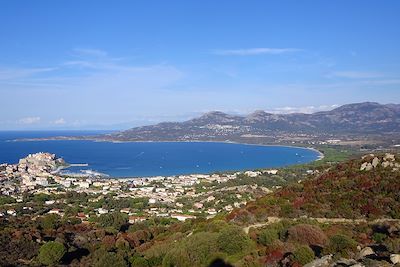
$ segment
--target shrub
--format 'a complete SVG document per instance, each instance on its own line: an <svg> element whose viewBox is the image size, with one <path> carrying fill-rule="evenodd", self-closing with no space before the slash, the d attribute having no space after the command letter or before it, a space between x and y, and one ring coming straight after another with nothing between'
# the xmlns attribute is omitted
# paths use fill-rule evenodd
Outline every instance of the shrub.
<svg viewBox="0 0 400 267"><path fill-rule="evenodd" d="M356 251L357 244L353 239L349 237L344 235L339 234L333 236L329 238L329 242L328 246L325 250L326 253L337 253L341 255L339 256L348 257L350 253Z"/></svg>
<svg viewBox="0 0 400 267"><path fill-rule="evenodd" d="M94 254L93 265L95 267L107 267L111 266L116 267L127 267L128 265L122 256L116 253L112 252L105 252L104 250L100 249L101 250L97 250Z"/></svg>
<svg viewBox="0 0 400 267"><path fill-rule="evenodd" d="M98 223L103 227L113 227L114 229L119 231L123 225L127 224L128 220L127 216L128 215L117 212L113 212L115 213L110 213L101 215L98 219Z"/></svg>
<svg viewBox="0 0 400 267"><path fill-rule="evenodd" d="M258 242L263 245L270 245L276 240L279 238L278 232L274 229L269 228L262 230L258 237Z"/></svg>
<svg viewBox="0 0 400 267"><path fill-rule="evenodd" d="M145 258L137 256L135 256L130 259L131 265L131 266L136 267L149 267L149 263L148 262Z"/></svg>
<svg viewBox="0 0 400 267"><path fill-rule="evenodd" d="M40 263L44 264L45 265L53 265L59 262L64 255L66 251L64 245L61 243L53 241L51 241L46 243L40 248L38 258Z"/></svg>
<svg viewBox="0 0 400 267"><path fill-rule="evenodd" d="M60 217L56 214L51 214L44 216L40 221L40 226L44 229L55 229L59 227L60 225Z"/></svg>
<svg viewBox="0 0 400 267"><path fill-rule="evenodd" d="M288 230L288 241L302 244L323 246L327 243L327 237L323 231L318 227L313 225L305 224L301 224L293 226Z"/></svg>
<svg viewBox="0 0 400 267"><path fill-rule="evenodd" d="M314 254L313 250L308 246L301 246L295 250L293 254L294 260L302 265L304 265L312 261L313 260L315 255Z"/></svg>
<svg viewBox="0 0 400 267"><path fill-rule="evenodd" d="M175 245L174 247L169 249L164 258L162 264L164 266L178 266L182 267L189 266L206 266L209 262L211 254L212 255L218 251L218 247L217 243L218 233L200 232L185 238Z"/></svg>
<svg viewBox="0 0 400 267"><path fill-rule="evenodd" d="M242 228L241 228L237 226L230 226L221 230L221 231L218 236L217 240L218 246L221 251L226 253L230 255L235 254L244 250L245 248L249 246L250 240L248 236L243 232Z"/></svg>
<svg viewBox="0 0 400 267"><path fill-rule="evenodd" d="M374 233L372 237L373 240L378 243L382 243L385 240L386 236L385 234L381 233Z"/></svg>

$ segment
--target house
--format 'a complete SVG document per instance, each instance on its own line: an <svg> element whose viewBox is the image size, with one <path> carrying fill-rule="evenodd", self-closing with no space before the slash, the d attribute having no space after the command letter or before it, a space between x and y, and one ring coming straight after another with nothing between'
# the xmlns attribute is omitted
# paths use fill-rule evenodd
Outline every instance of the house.
<svg viewBox="0 0 400 267"><path fill-rule="evenodd" d="M171 218L174 218L179 220L180 221L184 221L188 219L195 219L196 217L192 215L178 214L171 214Z"/></svg>
<svg viewBox="0 0 400 267"><path fill-rule="evenodd" d="M108 212L108 210L106 209L100 208L96 211L98 211L98 214L107 214Z"/></svg>
<svg viewBox="0 0 400 267"><path fill-rule="evenodd" d="M197 202L195 203L194 203L193 207L197 209L199 209L203 208L204 204L203 206L203 203Z"/></svg>
<svg viewBox="0 0 400 267"><path fill-rule="evenodd" d="M51 214L55 214L59 215L61 212L61 210L56 208L52 209L47 213Z"/></svg>
<svg viewBox="0 0 400 267"><path fill-rule="evenodd" d="M7 209L7 214L12 216L16 216L16 211L13 209L9 209L8 211Z"/></svg>
<svg viewBox="0 0 400 267"><path fill-rule="evenodd" d="M141 216L129 216L129 223L132 224L143 221L144 221L148 218Z"/></svg>
<svg viewBox="0 0 400 267"><path fill-rule="evenodd" d="M275 175L278 173L278 170L274 169L270 169L272 170L266 170L264 173Z"/></svg>
<svg viewBox="0 0 400 267"><path fill-rule="evenodd" d="M124 208L119 211L122 213L124 213L129 214L130 212L130 208Z"/></svg>

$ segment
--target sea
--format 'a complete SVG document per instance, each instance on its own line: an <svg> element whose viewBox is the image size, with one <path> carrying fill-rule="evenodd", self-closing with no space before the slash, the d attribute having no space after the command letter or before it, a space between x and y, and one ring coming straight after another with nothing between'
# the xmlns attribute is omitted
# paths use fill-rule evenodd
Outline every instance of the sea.
<svg viewBox="0 0 400 267"><path fill-rule="evenodd" d="M320 155L317 151L309 149L296 147L251 145L231 143L213 142L106 142L67 140L59 141L14 141L18 139L31 138L43 138L55 136L71 136L94 135L109 132L99 131L2 131L0 135L0 163L17 163L19 159L25 157L29 154L40 152L49 152L65 159L68 163L86 165L67 168L66 172L77 173L91 172L100 173L115 178L126 178L179 175L186 174L207 174L219 172L253 170L263 168L276 168L290 165L310 162L318 159Z"/></svg>

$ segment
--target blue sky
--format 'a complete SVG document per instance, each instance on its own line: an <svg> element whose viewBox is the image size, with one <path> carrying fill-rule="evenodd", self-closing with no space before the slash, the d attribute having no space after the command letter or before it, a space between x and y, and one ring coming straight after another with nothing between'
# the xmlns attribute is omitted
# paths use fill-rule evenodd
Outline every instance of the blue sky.
<svg viewBox="0 0 400 267"><path fill-rule="evenodd" d="M294 1L50 1L2 0L0 4L0 91L2 98L0 109L0 129L98 129L123 128L169 120L183 120L211 110L219 110L232 113L244 114L260 109L273 112L311 112L330 109L338 105L355 102L374 101L385 103L400 103L400 1Z"/></svg>

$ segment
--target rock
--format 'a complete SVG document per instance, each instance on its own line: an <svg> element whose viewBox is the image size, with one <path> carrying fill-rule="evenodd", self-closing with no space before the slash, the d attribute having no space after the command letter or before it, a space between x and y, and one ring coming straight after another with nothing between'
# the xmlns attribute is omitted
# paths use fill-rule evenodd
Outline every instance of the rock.
<svg viewBox="0 0 400 267"><path fill-rule="evenodd" d="M303 266L304 267L329 267L332 259L332 255L327 255L319 259L317 259Z"/></svg>
<svg viewBox="0 0 400 267"><path fill-rule="evenodd" d="M379 158L376 157L372 160L372 164L373 168L376 168L378 165L380 161Z"/></svg>
<svg viewBox="0 0 400 267"><path fill-rule="evenodd" d="M390 162L386 161L384 161L383 163L382 161L382 165L384 168L388 168L386 167L390 166Z"/></svg>
<svg viewBox="0 0 400 267"><path fill-rule="evenodd" d="M360 169L361 171L365 170L366 166L367 168L368 163L366 162L365 162L361 165Z"/></svg>
<svg viewBox="0 0 400 267"><path fill-rule="evenodd" d="M393 264L396 264L400 263L400 254L391 254L390 257L390 259Z"/></svg>
<svg viewBox="0 0 400 267"><path fill-rule="evenodd" d="M373 170L372 169L373 167L371 163L368 163L365 169L367 171Z"/></svg>
<svg viewBox="0 0 400 267"><path fill-rule="evenodd" d="M359 253L358 256L359 260L360 259L370 255L374 255L375 254L372 248L368 247L363 248Z"/></svg>
<svg viewBox="0 0 400 267"><path fill-rule="evenodd" d="M394 154L386 153L383 159L383 160L388 161L394 161L395 159L395 155Z"/></svg>
<svg viewBox="0 0 400 267"><path fill-rule="evenodd" d="M360 263L356 263L358 264L351 265L351 267L364 267L366 266Z"/></svg>
<svg viewBox="0 0 400 267"><path fill-rule="evenodd" d="M353 259L341 259L337 261L333 266L352 266L358 263L357 262L357 261Z"/></svg>

